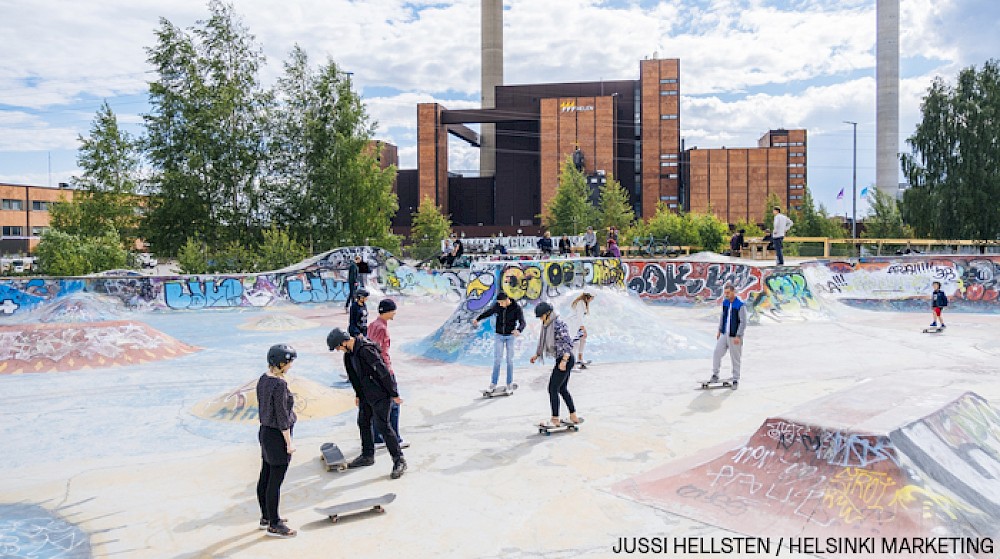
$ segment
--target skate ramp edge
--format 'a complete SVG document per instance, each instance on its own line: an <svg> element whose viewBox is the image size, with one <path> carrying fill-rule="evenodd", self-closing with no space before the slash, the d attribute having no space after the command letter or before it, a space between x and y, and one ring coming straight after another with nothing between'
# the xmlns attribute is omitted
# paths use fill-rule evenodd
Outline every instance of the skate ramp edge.
<svg viewBox="0 0 1000 559"><path fill-rule="evenodd" d="M935 536L998 540L1000 511L1000 415L978 394L951 392L949 402L942 404L943 396L928 397L914 406L917 415L889 430L882 426L901 419L907 406L888 404L884 414L868 406L868 412L827 424L803 419L809 407L802 407L783 416L768 418L747 441L719 454L702 453L702 462L690 468L673 463L616 484L611 491L643 504L743 534L764 537L840 537L885 539ZM824 422L839 414L862 411L856 406L836 406L836 398L827 397L811 403L818 412L814 416ZM842 398L857 394L859 389L848 389ZM928 414L926 407L937 402L938 408Z"/></svg>

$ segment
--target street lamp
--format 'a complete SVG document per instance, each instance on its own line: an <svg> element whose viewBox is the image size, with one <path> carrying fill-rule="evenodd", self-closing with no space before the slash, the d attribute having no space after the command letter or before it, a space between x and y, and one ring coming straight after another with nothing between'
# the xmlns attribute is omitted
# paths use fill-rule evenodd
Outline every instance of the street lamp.
<svg viewBox="0 0 1000 559"><path fill-rule="evenodd" d="M856 242L857 237L856 220L856 213L857 191L856 187L857 183L857 122L849 121L844 121L844 123L853 125L853 161L852 168L853 172L852 185L852 237Z"/></svg>

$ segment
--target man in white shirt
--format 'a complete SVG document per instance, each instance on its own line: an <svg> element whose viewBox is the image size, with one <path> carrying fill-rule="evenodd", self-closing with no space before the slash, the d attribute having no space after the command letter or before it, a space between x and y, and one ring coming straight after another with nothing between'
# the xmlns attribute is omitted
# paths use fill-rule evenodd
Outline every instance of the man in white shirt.
<svg viewBox="0 0 1000 559"><path fill-rule="evenodd" d="M772 243L776 254L777 265L784 265L783 250L783 240L787 232L794 224L791 219L781 213L781 208L776 205L773 209L774 216L773 221Z"/></svg>

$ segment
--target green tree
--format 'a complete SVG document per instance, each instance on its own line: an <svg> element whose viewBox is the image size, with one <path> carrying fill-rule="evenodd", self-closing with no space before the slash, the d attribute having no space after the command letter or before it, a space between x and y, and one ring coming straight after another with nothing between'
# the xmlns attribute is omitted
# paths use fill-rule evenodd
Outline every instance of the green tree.
<svg viewBox="0 0 1000 559"><path fill-rule="evenodd" d="M780 197L776 193L772 192L767 195L765 203L764 214L761 218L760 222L769 230L773 230L773 221L774 217L773 210L774 207L783 207ZM787 211L787 208L782 208Z"/></svg>
<svg viewBox="0 0 1000 559"><path fill-rule="evenodd" d="M380 169L372 142L375 126L358 95L353 91L350 76L330 60L316 71L310 69L307 54L296 46L285 65L285 73L279 82L276 95L279 101L273 128L272 158L275 162L275 219L299 238L308 239L321 250L347 244L380 246L390 251L398 251L400 239L390 233L391 220L398 208L398 201L392 190L395 168Z"/></svg>
<svg viewBox="0 0 1000 559"><path fill-rule="evenodd" d="M294 238L285 231L274 226L263 231L263 239L253 252L253 270L258 271L271 271L281 269L306 259L309 255L309 251Z"/></svg>
<svg viewBox="0 0 1000 559"><path fill-rule="evenodd" d="M119 269L126 265L127 254L116 231L109 229L96 236L83 237L67 233L53 228L45 233L35 250L35 254L38 259L43 273L54 276L80 276L106 270Z"/></svg>
<svg viewBox="0 0 1000 559"><path fill-rule="evenodd" d="M426 260L432 258L440 253L441 245L441 240L448 236L451 228L450 219L442 214L440 210L429 196L425 196L413 216L410 238L412 245L413 256L420 260Z"/></svg>
<svg viewBox="0 0 1000 559"><path fill-rule="evenodd" d="M253 37L234 13L232 7L217 0L208 3L210 17L186 32L162 18L156 34L157 44L146 50L157 77L150 84L150 112L144 115L146 127L146 155L152 170L150 207L144 230L145 235L159 251L169 252L178 249L189 235L199 237L214 245L232 241L248 242L257 239L268 215L260 180L267 161L264 143L266 118L272 105L271 95L259 84L258 71L265 58Z"/></svg>
<svg viewBox="0 0 1000 559"><path fill-rule="evenodd" d="M98 111L92 124L88 137L79 136L81 144L77 157L77 162L83 173L72 180L77 187L72 200L54 205L51 211L51 221L52 227L71 234L86 237L102 236L110 229L116 229L129 246L137 238L139 220L136 208L140 204L138 194L140 182L140 152L135 139L125 131L119 128L117 118L108 103L104 102Z"/></svg>
<svg viewBox="0 0 1000 559"><path fill-rule="evenodd" d="M692 222L698 233L699 240L698 244L703 250L716 252L720 252L724 247L728 246L729 234L729 229L727 224L722 221L713 213L696 215L689 214Z"/></svg>
<svg viewBox="0 0 1000 559"><path fill-rule="evenodd" d="M626 239L633 242L638 236L640 244L651 235L657 239L667 238L672 245L701 246L700 232L692 214L676 213L661 202L658 206L654 216L648 221L644 223L639 221L631 228L625 231Z"/></svg>
<svg viewBox="0 0 1000 559"><path fill-rule="evenodd" d="M741 219L734 224L735 230L737 231L741 229L745 231L745 237L748 238L755 237L759 238L763 236L764 232L758 224L745 219Z"/></svg>
<svg viewBox="0 0 1000 559"><path fill-rule="evenodd" d="M805 237L818 237L843 238L845 234L842 226L837 223L835 219L830 217L825 207L821 203L818 210L815 205L814 201L808 188L805 188L801 210L791 212L794 225L790 236Z"/></svg>
<svg viewBox="0 0 1000 559"><path fill-rule="evenodd" d="M554 196L549 202L543 215L543 222L555 237L565 234L575 235L588 226L598 221L599 213L590 202L590 190L585 177L582 172L578 171L572 161L572 156L567 156L562 166L559 178L559 185Z"/></svg>
<svg viewBox="0 0 1000 559"><path fill-rule="evenodd" d="M964 68L959 74L955 85L949 85L939 77L932 84L922 102L922 119L908 142L913 152L902 156L902 169L912 187L903 195L902 216L915 230L918 235L942 238L994 239L1000 236L1000 152L1000 128L997 118L1000 113L1000 60L987 61L978 72L975 67Z"/></svg>
<svg viewBox="0 0 1000 559"><path fill-rule="evenodd" d="M598 209L600 217L600 224L602 229L614 226L623 231L629 227L635 220L635 215L627 192L613 176L609 174L600 189L600 197Z"/></svg>
<svg viewBox="0 0 1000 559"><path fill-rule="evenodd" d="M207 249L203 243L193 238L189 237L178 251L178 262L181 273L186 274L201 274L208 273L209 269L207 253Z"/></svg>
<svg viewBox="0 0 1000 559"><path fill-rule="evenodd" d="M865 230L863 236L870 238L889 238L896 239L910 237L909 233L903 222L902 217L894 197L874 187L869 187L873 194L871 200L871 210L865 221Z"/></svg>

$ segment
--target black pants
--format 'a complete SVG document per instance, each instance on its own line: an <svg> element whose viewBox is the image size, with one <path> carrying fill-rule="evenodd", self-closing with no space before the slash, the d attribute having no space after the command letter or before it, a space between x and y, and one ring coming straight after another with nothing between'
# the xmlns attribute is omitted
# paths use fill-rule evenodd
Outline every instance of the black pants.
<svg viewBox="0 0 1000 559"><path fill-rule="evenodd" d="M571 372L575 364L575 358L571 356L566 364L566 370L562 372L559 368L560 359L557 360L550 377L548 388L552 413L552 417L559 417L560 395L565 402L570 413L575 413L576 409L567 387Z"/></svg>
<svg viewBox="0 0 1000 559"><path fill-rule="evenodd" d="M357 283L349 284L349 294L345 302L345 308L349 308L350 304L354 299L355 293L357 291L358 285Z"/></svg>
<svg viewBox="0 0 1000 559"><path fill-rule="evenodd" d="M394 461L403 457L397 434L393 429L390 423L390 417L392 402L391 398L386 398L368 404L363 398L359 405L358 424L361 433L362 449L362 456L374 457L375 452L372 428L380 435Z"/></svg>
<svg viewBox="0 0 1000 559"><path fill-rule="evenodd" d="M262 460L262 466L257 487L257 495L261 511L261 516L272 526L276 526L281 522L278 510L280 495L280 488L288 468L288 464L280 465L271 465Z"/></svg>

